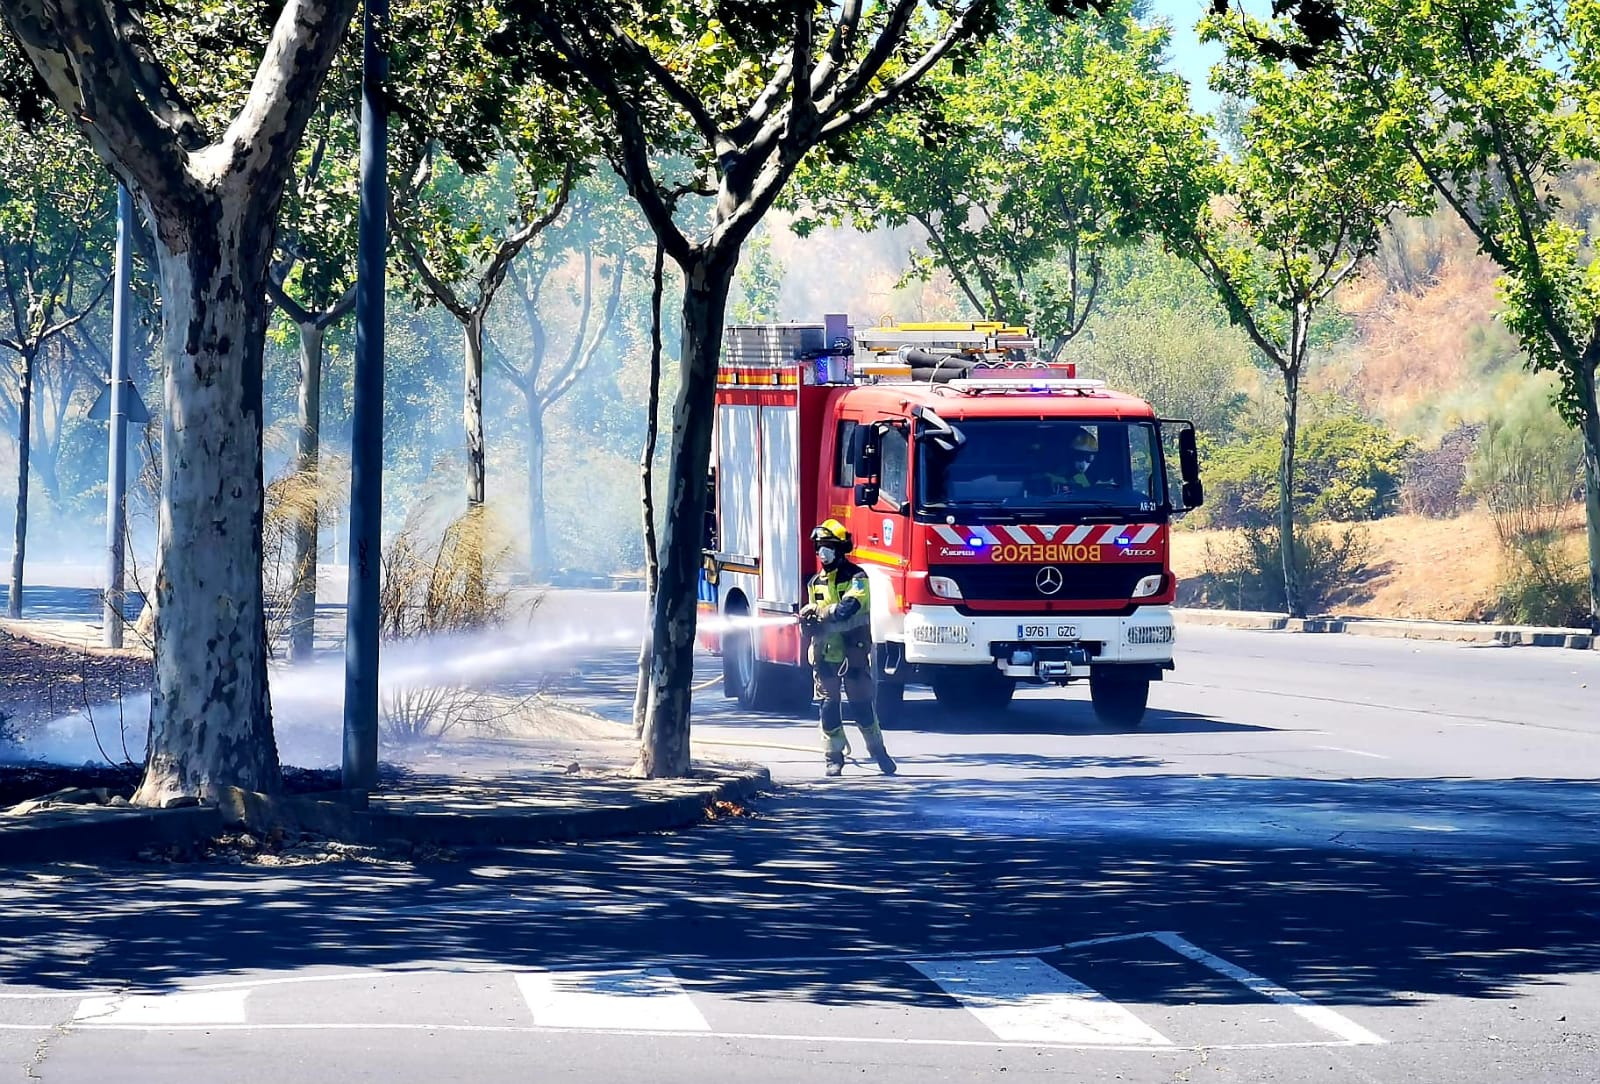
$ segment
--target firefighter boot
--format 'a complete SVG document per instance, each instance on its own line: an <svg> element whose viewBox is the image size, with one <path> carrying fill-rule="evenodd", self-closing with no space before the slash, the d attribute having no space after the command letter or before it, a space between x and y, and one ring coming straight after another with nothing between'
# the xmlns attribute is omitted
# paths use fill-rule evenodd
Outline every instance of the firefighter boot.
<svg viewBox="0 0 1600 1084"><path fill-rule="evenodd" d="M882 773L887 776L896 775L897 765L886 749L880 729L877 725L862 728L868 752L873 758Z"/></svg>
<svg viewBox="0 0 1600 1084"><path fill-rule="evenodd" d="M848 746L842 725L835 729L823 731L825 758L825 775L831 777L842 776L846 753Z"/></svg>

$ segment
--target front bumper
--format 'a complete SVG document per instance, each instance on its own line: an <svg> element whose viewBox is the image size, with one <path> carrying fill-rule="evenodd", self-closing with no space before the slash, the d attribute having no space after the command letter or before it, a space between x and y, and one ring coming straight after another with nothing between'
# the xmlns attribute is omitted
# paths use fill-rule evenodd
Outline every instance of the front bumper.
<svg viewBox="0 0 1600 1084"><path fill-rule="evenodd" d="M1130 615L1061 615L967 616L950 607L912 605L896 635L891 631L888 638L901 641L906 663L934 665L997 665L1010 676L1084 676L1093 665L1149 664L1159 666L1170 664L1173 656L1174 624L1170 606L1144 606ZM1064 672L1055 666L1047 674L1039 669L1044 660L1069 660L1070 669ZM1020 653L1033 655L1025 663Z"/></svg>

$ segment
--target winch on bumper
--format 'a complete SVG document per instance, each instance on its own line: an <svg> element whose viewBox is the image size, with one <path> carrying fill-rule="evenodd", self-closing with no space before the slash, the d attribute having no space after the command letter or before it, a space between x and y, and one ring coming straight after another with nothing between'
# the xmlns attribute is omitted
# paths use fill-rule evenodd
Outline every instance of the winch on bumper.
<svg viewBox="0 0 1600 1084"><path fill-rule="evenodd" d="M951 608L914 605L904 617L901 635L888 638L901 640L904 662L915 665L946 666L957 665L994 666L1009 677L1059 683L1088 676L1092 666L1146 666L1153 678L1172 666L1174 630L1171 608L1164 606L1141 607L1131 615L1062 615L966 616Z"/></svg>

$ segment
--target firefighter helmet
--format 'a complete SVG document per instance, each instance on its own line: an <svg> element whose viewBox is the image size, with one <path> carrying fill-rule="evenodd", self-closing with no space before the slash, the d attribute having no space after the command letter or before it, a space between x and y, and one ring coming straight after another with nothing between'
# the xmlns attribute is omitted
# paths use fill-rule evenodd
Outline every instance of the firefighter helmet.
<svg viewBox="0 0 1600 1084"><path fill-rule="evenodd" d="M1098 441L1094 434L1086 430L1081 430L1071 441L1070 447L1073 451L1092 455L1098 453Z"/></svg>
<svg viewBox="0 0 1600 1084"><path fill-rule="evenodd" d="M832 543L841 547L844 552L849 552L853 547L853 538L849 531L836 519L828 519L812 530L810 537L813 548L828 543Z"/></svg>

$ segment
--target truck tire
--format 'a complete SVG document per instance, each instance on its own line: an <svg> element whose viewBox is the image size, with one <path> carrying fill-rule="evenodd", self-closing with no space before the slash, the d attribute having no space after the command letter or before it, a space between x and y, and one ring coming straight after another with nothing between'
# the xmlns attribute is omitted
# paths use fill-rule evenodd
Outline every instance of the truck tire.
<svg viewBox="0 0 1600 1084"><path fill-rule="evenodd" d="M991 668L974 666L970 667L941 667L933 672L932 685L938 704L948 709L958 711L1003 711L1009 706L1016 686L1016 681Z"/></svg>
<svg viewBox="0 0 1600 1084"><path fill-rule="evenodd" d="M877 644L874 649L873 669L874 675L874 710L881 726L890 727L898 723L902 715L905 692L905 668L903 663L898 666L896 675L887 673L887 664L890 660L890 646L886 644Z"/></svg>
<svg viewBox="0 0 1600 1084"><path fill-rule="evenodd" d="M901 720L904 704L905 686L904 682L896 679L881 677L876 680L874 694L874 708L879 724L884 727L893 727Z"/></svg>
<svg viewBox="0 0 1600 1084"><path fill-rule="evenodd" d="M1117 667L1098 667L1091 669L1090 680L1091 701L1096 717L1102 724L1123 729L1134 729L1141 725L1146 709L1150 682L1147 676L1126 673Z"/></svg>
<svg viewBox="0 0 1600 1084"><path fill-rule="evenodd" d="M805 668L760 660L756 654L755 638L750 630L742 629L723 636L723 689L725 697L736 700L742 709L755 712L803 715L808 712L812 699L811 673ZM730 607L730 615L744 613Z"/></svg>

